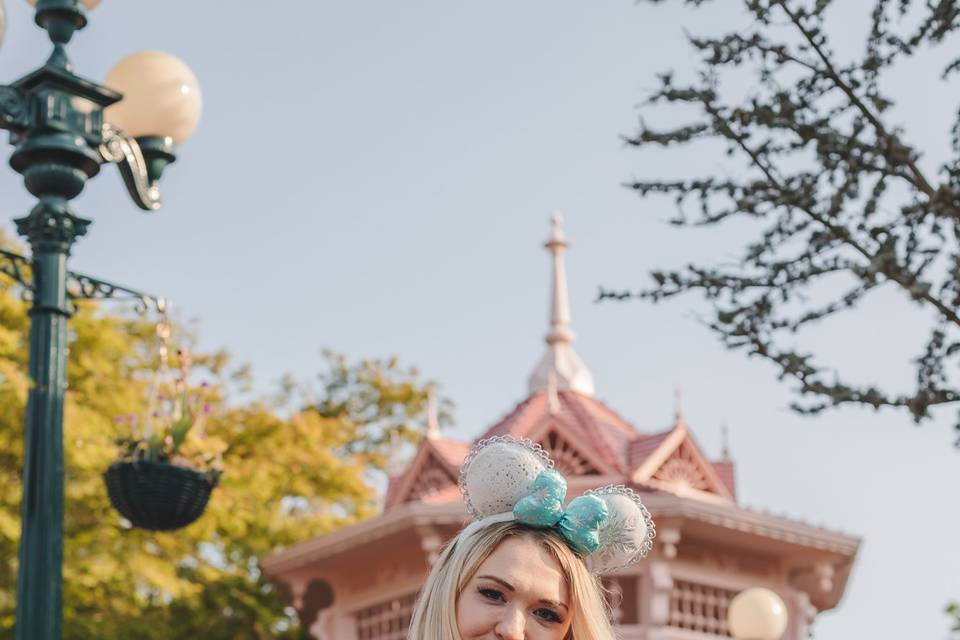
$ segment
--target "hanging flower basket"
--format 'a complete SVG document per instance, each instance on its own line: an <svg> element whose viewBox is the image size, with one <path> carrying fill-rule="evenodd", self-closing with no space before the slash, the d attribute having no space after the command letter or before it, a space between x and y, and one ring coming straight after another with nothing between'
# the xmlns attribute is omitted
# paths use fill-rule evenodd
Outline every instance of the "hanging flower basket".
<svg viewBox="0 0 960 640"><path fill-rule="evenodd" d="M167 380L167 340L170 334L170 328L164 319L156 326L160 342L160 365L148 396L147 410L139 422L137 416L119 416L116 423L130 430L116 440L121 454L103 475L112 506L135 527L153 531L169 531L187 526L202 515L222 472L222 454L227 445L221 440L208 435L204 426L205 417L210 411L210 391L205 384L192 389L187 380L191 359L187 349L178 349L179 375L173 380Z"/></svg>
<svg viewBox="0 0 960 640"><path fill-rule="evenodd" d="M166 462L140 461L117 461L103 474L111 503L118 512L136 527L153 531L169 531L185 527L199 518L205 510L213 489L217 483L217 476Z"/></svg>

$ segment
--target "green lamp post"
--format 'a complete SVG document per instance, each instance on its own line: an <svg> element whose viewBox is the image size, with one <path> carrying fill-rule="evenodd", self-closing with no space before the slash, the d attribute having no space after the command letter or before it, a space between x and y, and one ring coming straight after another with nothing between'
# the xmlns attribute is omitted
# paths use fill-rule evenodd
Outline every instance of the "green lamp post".
<svg viewBox="0 0 960 640"><path fill-rule="evenodd" d="M195 77L184 64L172 56L157 52L137 53L121 61L108 76L107 87L76 75L64 48L73 35L87 24L86 11L96 6L100 0L30 0L36 7L35 20L53 42L53 52L43 66L8 85L0 85L0 128L8 129L13 150L9 165L23 176L25 187L38 201L28 215L14 222L31 247L32 295L29 362L30 388L26 411L21 534L17 589L16 640L57 640L61 639L64 486L63 414L66 379L67 322L71 314L70 297L112 297L119 288L87 277L79 279L80 293L69 292L67 262L73 243L86 232L91 221L75 214L69 204L104 164L117 164L133 202L147 211L160 207L158 181L166 165L174 161L176 145L190 136L200 116L201 98Z"/></svg>

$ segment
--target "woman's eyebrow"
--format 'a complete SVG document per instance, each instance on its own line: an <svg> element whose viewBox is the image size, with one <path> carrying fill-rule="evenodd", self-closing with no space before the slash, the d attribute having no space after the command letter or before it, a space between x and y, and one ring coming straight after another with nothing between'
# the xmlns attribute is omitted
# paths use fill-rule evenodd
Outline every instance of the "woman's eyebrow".
<svg viewBox="0 0 960 640"><path fill-rule="evenodd" d="M511 592L514 592L515 590L514 586L503 580L494 576L488 575L482 575L477 578L491 580L498 583Z"/></svg>
<svg viewBox="0 0 960 640"><path fill-rule="evenodd" d="M542 599L538 602L552 606L558 608L562 608L565 610L569 610L566 604L560 602L547 599Z"/></svg>

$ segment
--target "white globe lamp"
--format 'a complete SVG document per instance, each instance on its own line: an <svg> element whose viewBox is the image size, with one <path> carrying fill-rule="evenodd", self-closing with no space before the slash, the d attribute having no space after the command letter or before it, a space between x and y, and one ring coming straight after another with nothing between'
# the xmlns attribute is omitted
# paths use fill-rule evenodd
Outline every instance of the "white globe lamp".
<svg viewBox="0 0 960 640"><path fill-rule="evenodd" d="M733 598L728 608L728 625L730 633L735 640L780 640L786 630L788 619L786 606L780 596L768 589L754 586L743 591Z"/></svg>
<svg viewBox="0 0 960 640"><path fill-rule="evenodd" d="M202 97L197 79L189 67L178 58L170 54L158 51L144 51L129 55L118 62L108 74L104 84L124 95L122 100L106 109L104 118L133 138L150 137L170 138L174 144L180 144L190 137L198 124L202 110Z"/></svg>

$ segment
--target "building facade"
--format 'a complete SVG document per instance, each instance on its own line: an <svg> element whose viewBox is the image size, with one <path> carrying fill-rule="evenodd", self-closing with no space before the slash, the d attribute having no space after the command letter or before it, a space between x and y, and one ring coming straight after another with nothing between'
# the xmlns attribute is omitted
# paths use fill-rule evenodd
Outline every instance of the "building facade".
<svg viewBox="0 0 960 640"><path fill-rule="evenodd" d="M568 498L607 484L624 484L641 493L658 529L653 551L644 562L604 577L618 633L623 640L700 640L729 637L725 614L730 600L745 587L764 586L778 592L788 606L789 624L784 640L803 640L818 613L838 606L860 543L856 538L742 507L737 504L734 464L726 453L717 461L704 454L678 408L673 425L653 433L642 431L595 398L592 375L574 350L564 260L567 243L557 217L547 244L553 263L550 328L546 336L546 352L529 378L528 396L505 417L476 439L505 435L531 439L546 450L569 482ZM390 479L382 515L328 535L308 540L263 559L260 565L267 576L288 594L313 638L325 640L403 640L418 590L444 544L466 524L467 516L458 487L459 468L472 444L441 437L433 416L426 436L406 470Z"/></svg>

